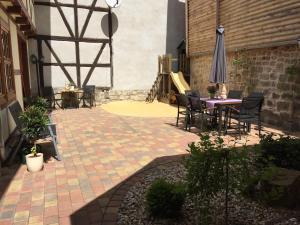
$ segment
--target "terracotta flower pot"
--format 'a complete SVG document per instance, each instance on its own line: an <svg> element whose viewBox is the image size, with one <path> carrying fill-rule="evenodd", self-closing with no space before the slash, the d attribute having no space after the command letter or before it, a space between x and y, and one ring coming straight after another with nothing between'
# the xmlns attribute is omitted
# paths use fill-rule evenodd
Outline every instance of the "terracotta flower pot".
<svg viewBox="0 0 300 225"><path fill-rule="evenodd" d="M36 158L33 154L30 154L26 155L26 162L28 170L28 171L32 172L36 172L40 171L43 167L43 154L41 153L37 153L37 154Z"/></svg>

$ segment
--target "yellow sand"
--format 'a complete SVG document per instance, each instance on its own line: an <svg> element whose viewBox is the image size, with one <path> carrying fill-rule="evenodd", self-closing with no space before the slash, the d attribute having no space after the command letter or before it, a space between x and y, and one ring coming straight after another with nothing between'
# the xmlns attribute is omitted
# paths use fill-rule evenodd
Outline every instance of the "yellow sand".
<svg viewBox="0 0 300 225"><path fill-rule="evenodd" d="M119 101L115 102L111 102L106 104L101 105L101 109L102 108L106 111L114 114L126 116L143 117L176 117L177 115L177 108L168 104L163 103L155 101L152 103L133 101Z"/></svg>

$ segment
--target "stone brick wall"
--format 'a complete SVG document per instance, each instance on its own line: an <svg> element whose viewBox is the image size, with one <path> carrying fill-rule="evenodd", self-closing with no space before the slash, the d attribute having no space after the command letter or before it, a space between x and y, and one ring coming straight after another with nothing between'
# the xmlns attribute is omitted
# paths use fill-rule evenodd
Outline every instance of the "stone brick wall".
<svg viewBox="0 0 300 225"><path fill-rule="evenodd" d="M149 90L108 90L110 91L103 90L99 88L100 89L96 89L96 102L101 104L102 103L106 103L112 101L128 100L139 101L145 101Z"/></svg>
<svg viewBox="0 0 300 225"><path fill-rule="evenodd" d="M96 100L96 104L109 103L107 102L116 101L128 100L139 101L145 101L147 96L148 96L149 90L109 90L106 88L96 87L95 96ZM61 92L64 89L62 88L54 88L54 92L57 93Z"/></svg>
<svg viewBox="0 0 300 225"><path fill-rule="evenodd" d="M270 48L247 50L236 52L231 52L227 53L227 61L228 77L227 90L233 89L236 90L243 90L243 95L246 96L253 91L262 91L265 95L265 100L263 108L263 121L269 124L298 131L300 130L300 76L299 72L300 62L300 50L298 46L294 45L292 46L286 46ZM191 58L191 85L193 89L199 89L202 95L207 95L206 89L208 85L208 81L212 59L212 55L204 55ZM290 69L292 68L299 68L297 69ZM292 70L294 72L287 72Z"/></svg>

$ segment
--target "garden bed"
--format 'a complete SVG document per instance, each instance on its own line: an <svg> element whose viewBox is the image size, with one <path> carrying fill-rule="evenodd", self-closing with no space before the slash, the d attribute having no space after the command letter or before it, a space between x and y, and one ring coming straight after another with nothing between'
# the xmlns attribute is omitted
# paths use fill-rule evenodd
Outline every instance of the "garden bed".
<svg viewBox="0 0 300 225"><path fill-rule="evenodd" d="M147 190L154 181L159 178L163 178L171 182L177 182L181 181L185 178L186 172L182 163L178 161L159 166L148 170L144 177L132 186L124 198L118 213L118 225L137 225L141 224L154 225L162 225L166 224L175 225L191 225L196 224L196 212L195 207L189 196L187 198L183 207L182 215L178 215L178 218L172 219L154 219L148 214L145 205L145 195ZM283 209L277 209L264 206L243 197L236 195L231 195L229 203L229 225L258 225L262 224L277 225L284 225L282 224L295 225L300 224L300 211ZM213 200L212 205L215 223L213 224L223 224L224 199L222 194Z"/></svg>

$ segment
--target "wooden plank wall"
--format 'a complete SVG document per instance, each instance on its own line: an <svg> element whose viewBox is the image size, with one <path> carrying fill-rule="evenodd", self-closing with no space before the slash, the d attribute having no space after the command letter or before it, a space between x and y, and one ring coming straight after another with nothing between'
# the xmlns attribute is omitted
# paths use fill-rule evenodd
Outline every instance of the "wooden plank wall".
<svg viewBox="0 0 300 225"><path fill-rule="evenodd" d="M220 0L220 5L219 18L220 22L225 28L225 44L228 51L234 50L276 46L295 43L300 36L300 0ZM188 17L188 31L189 53L190 56L212 51L211 44L215 39L215 33L206 26L212 23L212 29L215 29L213 16L209 17L202 17L198 15L204 11L206 15L216 15L215 8L211 7L210 10L215 10L212 12L206 12L207 8L202 5L212 4L216 4L216 0L212 1L200 0L189 0L188 7L190 7ZM208 36L211 39L208 42Z"/></svg>
<svg viewBox="0 0 300 225"><path fill-rule="evenodd" d="M215 44L215 40L216 14L216 0L187 0L187 6L188 22L187 26L188 46L188 55L192 55L198 52L209 51L213 48Z"/></svg>

